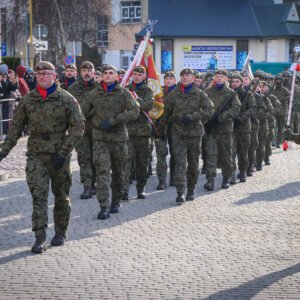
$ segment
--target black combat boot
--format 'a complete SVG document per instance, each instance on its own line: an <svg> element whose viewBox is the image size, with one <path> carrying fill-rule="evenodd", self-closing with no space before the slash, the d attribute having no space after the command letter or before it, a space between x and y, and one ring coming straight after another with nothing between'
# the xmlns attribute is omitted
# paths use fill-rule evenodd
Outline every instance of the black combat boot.
<svg viewBox="0 0 300 300"><path fill-rule="evenodd" d="M230 179L229 178L223 177L223 179L221 187L224 189L228 189L230 185Z"/></svg>
<svg viewBox="0 0 300 300"><path fill-rule="evenodd" d="M91 190L92 195L96 195L96 188L95 183L92 183Z"/></svg>
<svg viewBox="0 0 300 300"><path fill-rule="evenodd" d="M195 199L194 192L194 190L188 190L186 197L186 201L191 201Z"/></svg>
<svg viewBox="0 0 300 300"><path fill-rule="evenodd" d="M87 199L92 198L92 191L90 187L88 186L84 186L84 190L82 194L80 195L80 199Z"/></svg>
<svg viewBox="0 0 300 300"><path fill-rule="evenodd" d="M236 185L236 178L234 173L230 178L230 184L234 185L235 183Z"/></svg>
<svg viewBox="0 0 300 300"><path fill-rule="evenodd" d="M177 193L176 204L179 205L183 204L185 200L184 199L183 193L181 192L179 192Z"/></svg>
<svg viewBox="0 0 300 300"><path fill-rule="evenodd" d="M140 199L146 199L145 189L144 188L142 189L138 189L137 192L137 198Z"/></svg>
<svg viewBox="0 0 300 300"><path fill-rule="evenodd" d="M43 230L39 230L35 232L36 241L32 247L31 252L33 253L37 253L37 254L45 252L47 249L46 235L46 231L44 228Z"/></svg>
<svg viewBox="0 0 300 300"><path fill-rule="evenodd" d="M253 168L254 167L250 166L247 168L247 176L249 177L253 176Z"/></svg>
<svg viewBox="0 0 300 300"><path fill-rule="evenodd" d="M174 182L174 178L170 176L170 184L168 184L172 187L175 186Z"/></svg>
<svg viewBox="0 0 300 300"><path fill-rule="evenodd" d="M271 165L271 163L268 157L266 160L265 158L265 165Z"/></svg>
<svg viewBox="0 0 300 300"><path fill-rule="evenodd" d="M256 166L256 171L261 171L262 169L262 163L257 163Z"/></svg>
<svg viewBox="0 0 300 300"><path fill-rule="evenodd" d="M166 181L164 180L159 180L159 183L157 187L157 190L165 190L166 188Z"/></svg>
<svg viewBox="0 0 300 300"><path fill-rule="evenodd" d="M127 201L129 200L129 195L127 191L124 191L123 195L122 200Z"/></svg>
<svg viewBox="0 0 300 300"><path fill-rule="evenodd" d="M110 208L110 213L114 214L119 213L120 204L118 203L112 202Z"/></svg>
<svg viewBox="0 0 300 300"><path fill-rule="evenodd" d="M204 185L204 189L206 189L208 191L213 191L214 189L214 178L207 178L207 181Z"/></svg>
<svg viewBox="0 0 300 300"><path fill-rule="evenodd" d="M240 171L239 176L239 178L240 182L246 182L246 172L244 171Z"/></svg>
<svg viewBox="0 0 300 300"><path fill-rule="evenodd" d="M97 218L102 220L110 218L110 215L109 208L104 207L102 208L101 209L97 217Z"/></svg>
<svg viewBox="0 0 300 300"><path fill-rule="evenodd" d="M54 237L52 238L51 243L52 246L61 246L65 244L66 238L66 233L64 232L58 232L60 231L56 232Z"/></svg>

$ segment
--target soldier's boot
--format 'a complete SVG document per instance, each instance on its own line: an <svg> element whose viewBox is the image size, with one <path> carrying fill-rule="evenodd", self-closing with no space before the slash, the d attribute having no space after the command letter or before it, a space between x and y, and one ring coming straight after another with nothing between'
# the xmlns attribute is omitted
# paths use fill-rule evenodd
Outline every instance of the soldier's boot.
<svg viewBox="0 0 300 300"><path fill-rule="evenodd" d="M276 141L276 148L280 148L280 143L281 145L280 141L280 138L277 138Z"/></svg>
<svg viewBox="0 0 300 300"><path fill-rule="evenodd" d="M190 189L192 190L188 190L186 197L187 202L188 201L191 201L195 199L194 192L194 190Z"/></svg>
<svg viewBox="0 0 300 300"><path fill-rule="evenodd" d="M43 230L39 230L35 232L36 241L35 242L31 249L32 254L33 253L37 253L37 254L45 252L47 249L46 235L46 231L44 228Z"/></svg>
<svg viewBox="0 0 300 300"><path fill-rule="evenodd" d="M256 171L261 171L262 169L262 163L257 163L256 166Z"/></svg>
<svg viewBox="0 0 300 300"><path fill-rule="evenodd" d="M122 200L127 201L129 200L129 196L128 191L124 191L123 195Z"/></svg>
<svg viewBox="0 0 300 300"><path fill-rule="evenodd" d="M92 183L91 190L92 195L96 195L96 188L95 183Z"/></svg>
<svg viewBox="0 0 300 300"><path fill-rule="evenodd" d="M114 214L119 213L120 204L118 203L112 202L110 208L110 213Z"/></svg>
<svg viewBox="0 0 300 300"><path fill-rule="evenodd" d="M166 188L166 182L164 178L163 180L159 180L159 183L157 187L157 190L165 190Z"/></svg>
<svg viewBox="0 0 300 300"><path fill-rule="evenodd" d="M247 169L247 176L249 177L253 176L253 170L252 165L249 165Z"/></svg>
<svg viewBox="0 0 300 300"><path fill-rule="evenodd" d="M87 199L92 198L92 191L90 187L88 186L84 186L84 188L83 192L80 196L80 199Z"/></svg>
<svg viewBox="0 0 300 300"><path fill-rule="evenodd" d="M230 178L230 184L232 184L232 185L236 184L236 177L234 173Z"/></svg>
<svg viewBox="0 0 300 300"><path fill-rule="evenodd" d="M54 236L51 241L51 245L54 246L61 246L65 244L66 238L66 233L64 232L56 232Z"/></svg>
<svg viewBox="0 0 300 300"><path fill-rule="evenodd" d="M214 178L208 178L206 183L204 185L204 189L206 189L208 191L213 191L214 189Z"/></svg>
<svg viewBox="0 0 300 300"><path fill-rule="evenodd" d="M102 220L110 218L110 214L109 209L110 208L104 207L103 206L98 214L97 218L101 220Z"/></svg>
<svg viewBox="0 0 300 300"><path fill-rule="evenodd" d="M228 189L230 185L230 179L226 177L223 177L222 186L221 184L222 189Z"/></svg>
<svg viewBox="0 0 300 300"><path fill-rule="evenodd" d="M265 165L271 165L270 159L268 158L266 158L264 162L265 162Z"/></svg>
<svg viewBox="0 0 300 300"><path fill-rule="evenodd" d="M141 188L143 189L138 189L137 192L137 198L140 199L146 199L145 188Z"/></svg>
<svg viewBox="0 0 300 300"><path fill-rule="evenodd" d="M246 182L246 172L241 170L239 174L239 178L240 182Z"/></svg>
<svg viewBox="0 0 300 300"><path fill-rule="evenodd" d="M184 199L183 193L181 192L179 192L177 193L176 204L179 205L183 204L185 200Z"/></svg>

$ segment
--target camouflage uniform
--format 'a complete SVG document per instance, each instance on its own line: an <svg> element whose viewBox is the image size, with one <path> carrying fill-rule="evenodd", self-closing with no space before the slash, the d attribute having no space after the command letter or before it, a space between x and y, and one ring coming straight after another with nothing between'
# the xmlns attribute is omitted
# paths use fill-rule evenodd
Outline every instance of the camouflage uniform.
<svg viewBox="0 0 300 300"><path fill-rule="evenodd" d="M28 151L27 153L26 178L33 200L32 229L34 232L44 231L48 224L48 198L49 182L51 179L51 188L55 198L54 211L54 217L55 231L65 234L69 223L71 207L69 195L69 191L63 183L70 180L68 171L69 167L69 161L67 160L62 168L56 169L53 165L54 159L58 155L64 158L70 156L71 152L83 133L84 123L80 108L75 98L58 86L55 91L49 95L44 101L36 89L27 94L20 103L13 119L11 128L2 147L2 151L8 153L15 145L26 125L30 133L27 146Z"/></svg>
<svg viewBox="0 0 300 300"><path fill-rule="evenodd" d="M233 120L239 113L241 104L235 92L224 84L223 89L218 89L214 86L207 88L205 91L213 103L216 111L217 111L224 101L229 100L228 104L218 117L214 126L209 131L206 125L206 133L204 137L206 146L206 177L208 182L212 182L216 176L216 172L218 159L218 154L219 154L223 178L223 183L227 183L232 174L232 148Z"/></svg>
<svg viewBox="0 0 300 300"><path fill-rule="evenodd" d="M138 114L138 108L137 104L133 99L129 91L119 85L116 81L115 86L110 93L103 88L103 84L99 84L96 89L91 92L83 105L83 110L88 117L93 111L90 122L92 129L93 153L93 159L96 169L96 178L97 182L96 187L96 193L101 209L108 209L110 204L109 195L109 183L112 190L112 198L111 205L119 205L121 199L123 194L125 169L128 153L127 143L128 139L128 132L125 124L137 118ZM101 128L102 121L109 120L111 126L106 129ZM112 170L112 178L110 184L110 170Z"/></svg>
<svg viewBox="0 0 300 300"><path fill-rule="evenodd" d="M195 186L197 182L198 176L199 157L201 150L201 140L204 132L203 125L210 117L213 113L213 104L205 93L192 84L189 91L183 92L181 85L178 85L173 92L169 95L165 113L167 122L172 122L172 150L174 154L175 162L175 169L174 182L179 197L181 197L185 190L185 186L187 185L188 193L187 198L190 194L193 195Z"/></svg>
<svg viewBox="0 0 300 300"><path fill-rule="evenodd" d="M93 147L92 140L91 119L91 115L87 115L83 110L83 113L86 117L84 134L75 148L77 153L78 162L80 169L80 179L82 184L86 187L92 188L90 187L95 184L96 178L96 174L95 167L93 163L93 153L92 151ZM97 83L93 80L87 83L80 79L79 81L72 85L68 90L78 101L82 109L85 102L89 97L89 93L97 87Z"/></svg>
<svg viewBox="0 0 300 300"><path fill-rule="evenodd" d="M126 87L131 91L135 91L139 98L136 99L140 105L140 115L135 121L131 122L127 125L129 134L128 149L128 160L126 168L125 184L124 191L127 192L129 191L129 180L131 169L132 164L132 160L135 159L136 163L136 178L137 182L136 186L138 193L142 193L146 184L147 180L147 174L148 162L150 154L150 141L152 133L152 127L148 119L145 115L151 110L154 102L152 89L149 88L145 82L140 85L131 84Z"/></svg>
<svg viewBox="0 0 300 300"><path fill-rule="evenodd" d="M233 148L233 174L236 169L236 155L238 158L238 166L240 173L240 180L245 181L246 174L246 170L249 164L248 155L248 151L250 146L251 140L251 123L250 119L256 109L256 102L252 92L244 90L242 87L235 91L237 92L239 99L241 103L241 110L237 117L234 120Z"/></svg>

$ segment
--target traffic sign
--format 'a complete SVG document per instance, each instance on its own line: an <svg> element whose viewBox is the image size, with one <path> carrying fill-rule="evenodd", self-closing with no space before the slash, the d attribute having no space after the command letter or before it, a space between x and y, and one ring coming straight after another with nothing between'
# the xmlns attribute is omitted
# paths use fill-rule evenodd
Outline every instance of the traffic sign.
<svg viewBox="0 0 300 300"><path fill-rule="evenodd" d="M70 55L66 56L64 59L64 63L67 64L74 64L75 63L75 59L74 56Z"/></svg>
<svg viewBox="0 0 300 300"><path fill-rule="evenodd" d="M36 39L33 35L32 39L32 43L35 49L35 50L40 51L44 51L48 50L48 41L44 41ZM27 42L30 43L30 38L28 38Z"/></svg>
<svg viewBox="0 0 300 300"><path fill-rule="evenodd" d="M38 24L33 27L33 36L38 39L41 40L45 39L46 37L47 39L48 34L48 30L47 26L46 26L42 24Z"/></svg>

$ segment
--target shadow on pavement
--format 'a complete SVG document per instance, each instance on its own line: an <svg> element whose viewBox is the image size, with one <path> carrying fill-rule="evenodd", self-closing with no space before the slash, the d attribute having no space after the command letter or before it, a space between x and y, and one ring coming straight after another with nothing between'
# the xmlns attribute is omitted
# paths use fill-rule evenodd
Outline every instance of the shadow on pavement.
<svg viewBox="0 0 300 300"><path fill-rule="evenodd" d="M251 299L266 288L275 283L283 279L284 278L300 272L300 263L292 266L288 268L275 272L267 274L233 288L221 291L211 295L202 300L227 300L238 299L249 300Z"/></svg>
<svg viewBox="0 0 300 300"><path fill-rule="evenodd" d="M300 182L291 182L289 183L281 186L273 190L271 190L264 192L253 193L247 197L238 201L233 204L237 205L241 205L250 204L256 202L267 201L265 202L272 201L279 201L286 200L293 197L300 195Z"/></svg>

